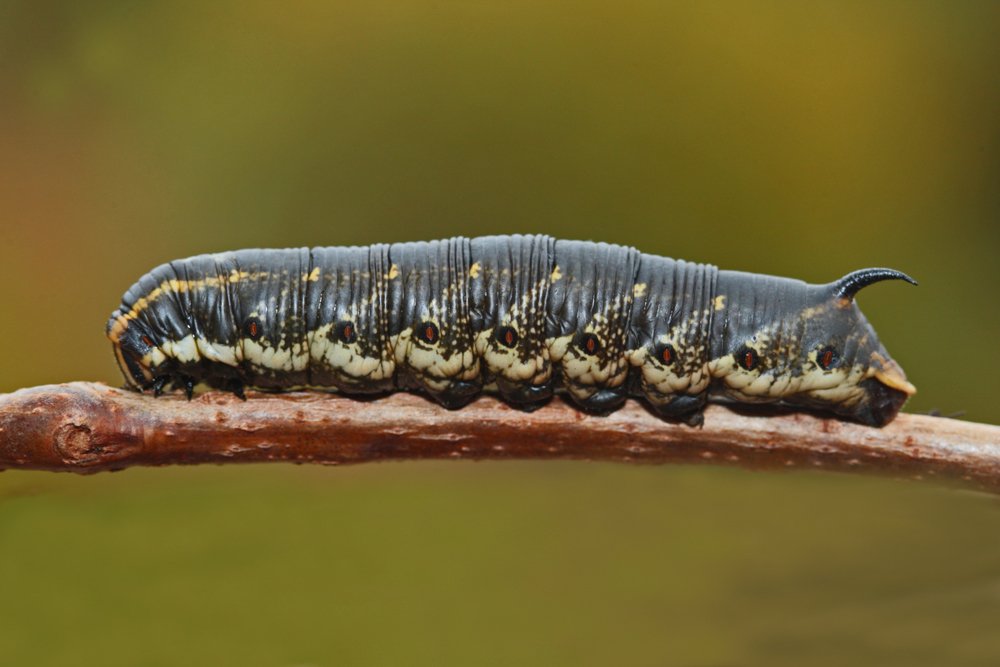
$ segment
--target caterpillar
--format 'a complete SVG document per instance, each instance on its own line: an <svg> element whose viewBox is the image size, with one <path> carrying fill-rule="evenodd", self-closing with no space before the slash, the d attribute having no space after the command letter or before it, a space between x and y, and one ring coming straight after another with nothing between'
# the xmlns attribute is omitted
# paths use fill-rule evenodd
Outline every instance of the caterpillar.
<svg viewBox="0 0 1000 667"><path fill-rule="evenodd" d="M634 248L603 243L558 240L542 235L514 235L350 247L239 250L163 263L127 290L106 329L128 387L158 395L170 388L184 390L190 400L196 384L230 391L245 399L244 388L272 391L312 388L355 394L421 389L447 408L460 408L486 387L526 410L539 406L559 387L583 409L604 412L618 407L628 396L642 396L659 415L699 426L706 401L777 402L824 410L880 428L892 419L915 390L855 303L855 294L865 286L894 278L917 284L903 273L888 269L862 269L823 286L792 279L740 272L641 253Z"/></svg>

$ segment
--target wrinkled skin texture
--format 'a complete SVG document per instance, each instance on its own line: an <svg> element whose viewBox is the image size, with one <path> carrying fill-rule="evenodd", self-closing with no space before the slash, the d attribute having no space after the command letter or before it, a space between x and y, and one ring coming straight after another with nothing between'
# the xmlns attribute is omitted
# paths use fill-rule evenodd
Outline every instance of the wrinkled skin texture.
<svg viewBox="0 0 1000 667"><path fill-rule="evenodd" d="M109 321L108 334L128 385L157 393L173 386L191 392L198 383L243 395L244 386L274 391L306 387L361 393L420 388L448 408L461 407L486 387L527 410L537 406L559 388L584 409L607 412L631 396L643 396L659 414L699 425L706 400L772 401L823 409L879 427L891 420L914 391L852 298L859 288L878 280L908 278L889 270L860 271L830 285L814 286L795 280L735 272L641 253L632 248L589 242L559 241L543 236L509 236L363 247L241 251L195 257L162 265L136 282Z"/></svg>

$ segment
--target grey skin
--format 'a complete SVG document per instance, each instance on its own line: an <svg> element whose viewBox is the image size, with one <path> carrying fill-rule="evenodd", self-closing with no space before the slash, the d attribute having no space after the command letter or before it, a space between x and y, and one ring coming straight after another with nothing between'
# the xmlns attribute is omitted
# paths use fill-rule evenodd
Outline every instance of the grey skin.
<svg viewBox="0 0 1000 667"><path fill-rule="evenodd" d="M880 280L910 278L885 268L857 272L829 285L729 271L642 253L632 248L591 242L559 241L546 236L504 236L363 247L241 251L199 256L162 265L140 279L125 295L107 330L128 385L158 394L170 386L192 393L196 383L229 390L242 397L244 386L274 391L308 387L354 393L422 389L447 408L459 408L487 387L521 408L533 409L559 388L583 408L601 412L613 409L630 396L643 396L660 415L699 425L705 401L780 402L827 410L877 427L889 422L914 390L853 301L858 289Z"/></svg>
<svg viewBox="0 0 1000 667"><path fill-rule="evenodd" d="M893 418L914 390L900 367L893 361L853 299L859 290L878 281L897 279L917 284L905 274L887 269L866 269L827 285L810 285L796 280L726 271L719 272L719 295L725 295L726 305L713 318L712 353L717 378L710 391L715 395L746 402L773 400L832 411L879 428ZM755 373L759 379L745 387L738 386L744 379ZM831 386L832 378L847 375L844 382Z"/></svg>

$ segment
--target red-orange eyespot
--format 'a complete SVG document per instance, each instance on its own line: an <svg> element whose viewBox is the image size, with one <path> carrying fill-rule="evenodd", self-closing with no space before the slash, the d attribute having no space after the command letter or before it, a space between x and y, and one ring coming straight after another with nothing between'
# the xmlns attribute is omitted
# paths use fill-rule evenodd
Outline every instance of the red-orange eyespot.
<svg viewBox="0 0 1000 667"><path fill-rule="evenodd" d="M512 348L517 344L519 337L516 331L511 327L501 327L497 333L497 339L504 346Z"/></svg>
<svg viewBox="0 0 1000 667"><path fill-rule="evenodd" d="M831 348L825 348L818 352L817 357L820 365L823 370L827 370L837 365L839 359L835 350Z"/></svg>
<svg viewBox="0 0 1000 667"><path fill-rule="evenodd" d="M257 340L262 334L262 327L256 318L251 318L246 321L243 328L246 336L253 340Z"/></svg>
<svg viewBox="0 0 1000 667"><path fill-rule="evenodd" d="M757 366L759 362L759 358L755 349L745 346L737 352L735 356L740 367L746 370L754 370Z"/></svg>
<svg viewBox="0 0 1000 667"><path fill-rule="evenodd" d="M338 333L338 337L341 342L349 344L355 342L357 335L356 329L351 322L341 322L334 328Z"/></svg>
<svg viewBox="0 0 1000 667"><path fill-rule="evenodd" d="M151 340L148 336L143 335L142 337L142 341L147 345L151 347L153 346L153 342Z"/></svg>
<svg viewBox="0 0 1000 667"><path fill-rule="evenodd" d="M439 334L437 326L431 322L425 322L420 324L417 330L419 339L428 344L432 344L438 341Z"/></svg>
<svg viewBox="0 0 1000 667"><path fill-rule="evenodd" d="M676 352L672 345L667 344L659 347L657 355L663 364L668 366L673 364L676 358Z"/></svg>
<svg viewBox="0 0 1000 667"><path fill-rule="evenodd" d="M600 345L596 335L592 334L585 334L580 340L580 346L584 352L590 355L594 355L598 352Z"/></svg>

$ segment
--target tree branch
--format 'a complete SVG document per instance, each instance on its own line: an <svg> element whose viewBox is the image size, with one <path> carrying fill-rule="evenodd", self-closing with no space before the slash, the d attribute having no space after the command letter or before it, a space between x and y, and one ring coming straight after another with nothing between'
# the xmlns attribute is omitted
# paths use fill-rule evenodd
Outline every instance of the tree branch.
<svg viewBox="0 0 1000 667"><path fill-rule="evenodd" d="M30 388L0 396L0 469L13 468L87 473L135 466L264 461L282 461L342 464L401 459L575 459L661 463L713 463L755 469L807 468L950 479L1000 494L1000 427L918 415L903 415L881 430L801 412L740 410L714 405L707 409L704 429L663 421L634 400L607 417L590 416L559 400L528 414L486 395L459 411L447 411L418 395L399 393L376 399L360 400L322 393L250 394L248 402L220 392L206 392L189 402L178 394L157 398L90 382Z"/></svg>

